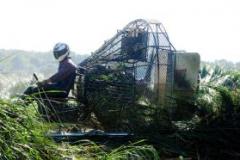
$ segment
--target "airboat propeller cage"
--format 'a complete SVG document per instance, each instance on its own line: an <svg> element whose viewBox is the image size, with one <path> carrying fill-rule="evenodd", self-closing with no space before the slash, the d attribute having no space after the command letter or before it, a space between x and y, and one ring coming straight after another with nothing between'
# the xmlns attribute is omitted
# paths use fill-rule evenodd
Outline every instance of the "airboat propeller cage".
<svg viewBox="0 0 240 160"><path fill-rule="evenodd" d="M96 81L106 83L109 87L110 95L114 95L113 98L118 98L119 101L124 100L130 103L132 102L137 103L143 103L156 102L161 105L172 105L173 98L171 97L191 96L193 92L197 89L198 83L198 76L200 61L200 56L196 53L178 52L173 46L165 29L161 23L156 21L147 21L142 19L138 19L131 22L125 27L117 32L117 34L107 41L97 50L91 54L91 56L78 65L86 68L86 75L94 73L96 74L105 73L101 71L106 70L106 76L110 72L115 72L121 75L120 77L126 77L121 79L112 78L110 83L98 78L89 81L84 85L80 85L85 87L85 92L91 92L91 88L98 87ZM80 89L82 96L87 94L83 93L83 89ZM122 89L127 87L131 89ZM78 81L82 83L83 80Z"/></svg>

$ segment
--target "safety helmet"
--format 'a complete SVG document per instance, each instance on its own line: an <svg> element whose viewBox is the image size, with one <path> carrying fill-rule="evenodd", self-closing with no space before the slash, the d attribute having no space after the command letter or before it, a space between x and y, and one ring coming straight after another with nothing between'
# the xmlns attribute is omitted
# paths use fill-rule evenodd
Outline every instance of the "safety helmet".
<svg viewBox="0 0 240 160"><path fill-rule="evenodd" d="M69 47L67 44L63 43L58 43L54 46L53 53L55 58L60 62L63 60L68 56L69 56L70 52Z"/></svg>

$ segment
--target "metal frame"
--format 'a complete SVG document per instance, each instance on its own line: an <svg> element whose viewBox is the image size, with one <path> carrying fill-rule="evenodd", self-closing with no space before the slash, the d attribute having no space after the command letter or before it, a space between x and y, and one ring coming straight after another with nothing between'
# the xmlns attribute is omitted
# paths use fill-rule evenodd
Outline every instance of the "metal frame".
<svg viewBox="0 0 240 160"><path fill-rule="evenodd" d="M163 105L166 105L164 99L167 97L171 97L173 90L173 85L174 75L173 71L174 67L174 52L176 51L169 39L169 37L164 27L161 22L155 21L149 21L142 19L138 19L133 21L128 24L121 30L109 40L107 41L89 57L82 62L80 66L84 67L88 70L94 68L99 65L107 67L113 65L123 63L133 69L132 73L135 79L132 83L133 89L133 94L137 93L135 92L137 81L137 69L141 66L146 66L146 72L141 74L144 74L144 83L148 83L148 87L149 86L155 85L155 94L159 97L164 97L160 100ZM125 35L131 33L147 33L147 40L145 48L146 52L145 56L146 60L142 61L137 59L132 59L128 57L127 58L124 52L123 54L122 41ZM167 61L163 63L162 57L164 57L163 53L165 53L166 60ZM166 76L165 81L161 81L161 76ZM155 75L152 75L155 66L156 70L157 70ZM162 90L161 89L160 85L165 85ZM152 83L157 83L158 87L157 85Z"/></svg>

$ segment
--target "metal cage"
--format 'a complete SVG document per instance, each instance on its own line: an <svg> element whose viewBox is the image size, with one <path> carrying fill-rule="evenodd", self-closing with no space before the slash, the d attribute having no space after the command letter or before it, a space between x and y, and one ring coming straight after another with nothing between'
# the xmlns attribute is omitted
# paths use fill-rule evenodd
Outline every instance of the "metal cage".
<svg viewBox="0 0 240 160"><path fill-rule="evenodd" d="M173 58L175 49L171 43L165 29L161 23L153 21L149 21L138 19L130 23L120 31L112 38L106 42L88 58L81 63L80 66L87 68L88 72L93 72L93 70L98 70L96 74L101 74L99 70L104 70L107 72L125 75L126 80L113 80L107 84L120 87L116 89L117 94L125 94L129 97L123 97L119 99L120 101L126 99L131 100L131 102L136 102L137 100L136 94L140 94L149 99L158 99L159 104L166 104L166 98L172 95L173 85L173 76L174 62ZM90 82L91 86L85 86L88 88L92 88L96 87L97 79L95 79ZM121 87L129 88L128 92L132 92L132 94L121 93ZM139 88L141 88L141 93L136 93Z"/></svg>
<svg viewBox="0 0 240 160"><path fill-rule="evenodd" d="M167 106L171 108L172 102L171 98L173 90L174 72L174 57L175 49L171 43L165 29L161 23L154 21L148 21L141 19L139 19L131 22L114 36L106 42L88 58L79 64L80 67L86 68L84 80L84 85L78 85L84 87L84 93L83 89L79 89L79 97L85 97L91 106L99 106L96 114L109 119L122 119L118 117L126 115L129 109L128 107L134 105L145 105L154 104L157 106L163 107ZM111 105L102 102L105 101L110 102L108 101L116 103L110 107ZM116 114L103 115L110 112L111 109ZM82 84L83 78L82 77L78 84Z"/></svg>

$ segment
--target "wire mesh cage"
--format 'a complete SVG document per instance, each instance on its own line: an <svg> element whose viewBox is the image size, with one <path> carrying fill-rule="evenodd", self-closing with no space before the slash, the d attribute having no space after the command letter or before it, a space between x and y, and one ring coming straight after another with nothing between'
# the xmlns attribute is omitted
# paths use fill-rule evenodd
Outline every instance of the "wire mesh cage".
<svg viewBox="0 0 240 160"><path fill-rule="evenodd" d="M174 103L172 98L174 75L174 57L175 49L169 40L168 34L161 23L139 19L131 22L114 36L114 37L107 41L88 58L78 65L85 68L85 74L78 74L81 75L77 83L79 86L78 93L79 97L84 97L90 107L92 107L94 112L99 120L106 129L125 129L134 130L143 128L143 124L150 125L153 120L153 117L161 117L157 110L160 108L170 108Z"/></svg>

